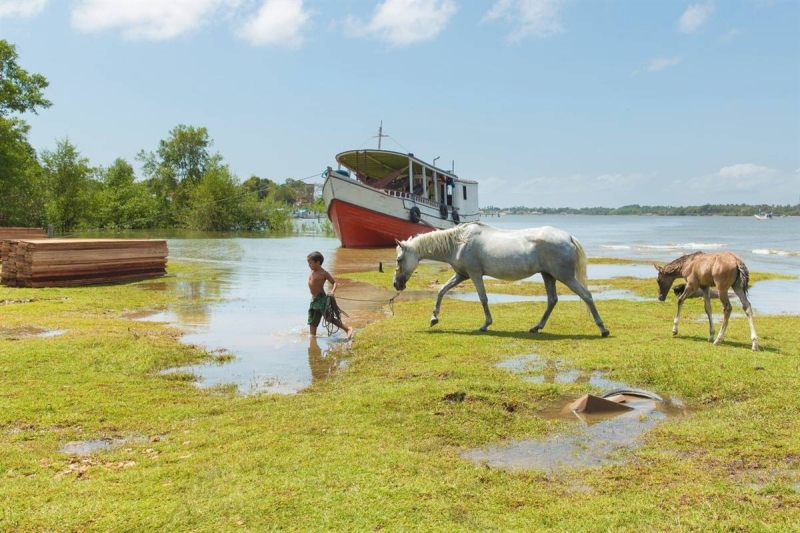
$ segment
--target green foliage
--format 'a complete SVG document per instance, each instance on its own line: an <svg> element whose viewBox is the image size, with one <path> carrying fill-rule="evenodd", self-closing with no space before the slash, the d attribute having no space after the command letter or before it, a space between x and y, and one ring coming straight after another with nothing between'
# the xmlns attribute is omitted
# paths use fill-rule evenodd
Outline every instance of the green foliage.
<svg viewBox="0 0 800 533"><path fill-rule="evenodd" d="M17 64L18 55L16 51L16 47L4 39L0 39L0 117L4 117L13 112L21 113L28 112L37 113L37 108L47 108L53 104L43 97L43 91L49 84L45 77L39 74L30 74Z"/></svg>
<svg viewBox="0 0 800 533"><path fill-rule="evenodd" d="M102 175L102 184L99 202L99 215L97 223L97 227L105 229L141 229L153 227L157 221L158 205L156 200L144 182L136 182L133 167L123 159L119 158L109 167L101 171Z"/></svg>
<svg viewBox="0 0 800 533"><path fill-rule="evenodd" d="M77 227L80 222L88 222L88 216L93 212L93 193L96 189L96 183L93 177L94 170L89 165L88 159L81 156L76 147L67 138L57 142L56 151L44 151L41 156L48 196L46 207L47 218L48 222L54 224L59 232L68 233Z"/></svg>
<svg viewBox="0 0 800 533"><path fill-rule="evenodd" d="M34 150L27 141L28 126L21 120L14 118L5 118L0 115L0 226L13 226L42 227L45 223L43 174Z"/></svg>

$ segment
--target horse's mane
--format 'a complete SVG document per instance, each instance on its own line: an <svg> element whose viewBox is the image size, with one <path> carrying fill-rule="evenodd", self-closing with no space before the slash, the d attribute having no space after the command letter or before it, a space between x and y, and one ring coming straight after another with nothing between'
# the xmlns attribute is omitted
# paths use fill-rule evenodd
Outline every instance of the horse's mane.
<svg viewBox="0 0 800 533"><path fill-rule="evenodd" d="M435 231L418 235L406 242L420 255L440 257L449 255L452 250L459 245L466 242L466 229L468 225L459 225L453 228Z"/></svg>
<svg viewBox="0 0 800 533"><path fill-rule="evenodd" d="M680 274L681 271L686 263L699 256L705 253L701 251L693 252L693 253L684 255L676 259L662 268L663 272L670 275L675 274Z"/></svg>

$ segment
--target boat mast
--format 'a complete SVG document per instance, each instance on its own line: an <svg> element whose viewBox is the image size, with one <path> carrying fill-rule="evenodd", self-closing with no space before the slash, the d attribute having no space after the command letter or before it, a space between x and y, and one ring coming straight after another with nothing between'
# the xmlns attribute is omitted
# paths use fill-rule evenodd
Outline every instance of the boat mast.
<svg viewBox="0 0 800 533"><path fill-rule="evenodd" d="M382 132L382 120L381 120L378 133L376 137L378 138L378 150L381 150L381 139L384 137L388 137L388 135L383 135Z"/></svg>

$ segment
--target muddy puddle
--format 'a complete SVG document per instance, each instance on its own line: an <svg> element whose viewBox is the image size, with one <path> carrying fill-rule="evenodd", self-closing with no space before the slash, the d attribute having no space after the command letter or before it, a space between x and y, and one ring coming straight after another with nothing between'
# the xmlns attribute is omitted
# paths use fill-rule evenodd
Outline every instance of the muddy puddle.
<svg viewBox="0 0 800 533"><path fill-rule="evenodd" d="M147 442L152 439L144 437L130 437L128 438L110 438L82 441L75 441L66 443L59 451L63 453L78 455L88 455L117 447L129 443L135 443Z"/></svg>
<svg viewBox="0 0 800 533"><path fill-rule="evenodd" d="M538 440L511 440L463 452L461 457L497 468L541 470L551 475L574 469L595 467L624 462L630 451L641 444L646 433L668 418L687 414L680 401L668 399L661 401L633 393L624 393L624 404L631 410L600 413L577 412L571 408L577 396L565 396L548 406L540 413L542 417L561 421L556 432L547 438ZM584 383L607 392L619 390L635 391L628 386L606 378L599 372L578 372L560 361L548 361L535 354L502 362L496 366L512 371L528 381L543 383Z"/></svg>
<svg viewBox="0 0 800 533"><path fill-rule="evenodd" d="M35 326L15 327L4 327L0 326L0 339L13 340L19 340L27 338L43 338L59 336L67 332L67 330L51 330Z"/></svg>

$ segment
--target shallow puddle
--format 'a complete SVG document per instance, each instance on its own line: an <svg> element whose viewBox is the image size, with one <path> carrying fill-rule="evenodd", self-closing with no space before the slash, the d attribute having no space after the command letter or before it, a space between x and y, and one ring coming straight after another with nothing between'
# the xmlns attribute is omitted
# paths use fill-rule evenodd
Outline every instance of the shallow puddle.
<svg viewBox="0 0 800 533"><path fill-rule="evenodd" d="M258 345L231 355L233 359L218 363L210 363L173 368L163 373L189 373L197 376L196 387L205 388L227 385L235 385L240 394L270 393L291 394L302 390L318 380L329 379L347 366L347 340L311 336L299 334L281 337L258 337ZM184 336L184 341L191 343L193 335Z"/></svg>
<svg viewBox="0 0 800 533"><path fill-rule="evenodd" d="M563 419L564 423L560 431L546 439L538 440L514 440L466 451L462 454L464 458L498 468L521 469L537 469L552 474L571 469L593 467L625 461L626 453L640 444L645 433L671 416L684 414L683 405L678 401L665 402L626 394L626 404L632 411L597 414L578 413L569 409L570 403L576 400L577 396L563 397L540 413L544 418ZM629 389L628 385L605 378L602 372L581 372L570 368L562 361L549 361L536 354L504 361L496 365L518 374L527 381L542 383L584 383L607 392L620 389Z"/></svg>
<svg viewBox="0 0 800 533"><path fill-rule="evenodd" d="M49 330L44 328L33 326L27 326L25 327L0 327L0 338L10 340L17 340L34 337L43 338L59 336L67 332L67 330Z"/></svg>
<svg viewBox="0 0 800 533"><path fill-rule="evenodd" d="M78 441L66 443L59 451L63 453L78 455L89 455L93 453L110 449L131 442L146 442L148 439L144 437L132 437L126 438L111 439L111 438L86 441Z"/></svg>
<svg viewBox="0 0 800 533"><path fill-rule="evenodd" d="M531 354L519 358L506 360L495 365L500 368L505 368L519 375L524 381L534 383L566 384L575 383L583 383L606 391L627 388L626 384L606 378L602 372L596 371L589 372L577 370L570 367L562 360L547 360L536 354Z"/></svg>
<svg viewBox="0 0 800 533"><path fill-rule="evenodd" d="M635 448L641 443L644 434L668 417L682 413L681 409L653 400L641 398L628 398L626 404L634 409L618 414L581 414L559 411L561 416L572 419L574 423L544 440L516 440L464 452L462 457L499 468L543 470L549 474L555 474L566 470L593 467L623 462L626 457L626 452ZM567 404L570 400L565 399L563 403Z"/></svg>

